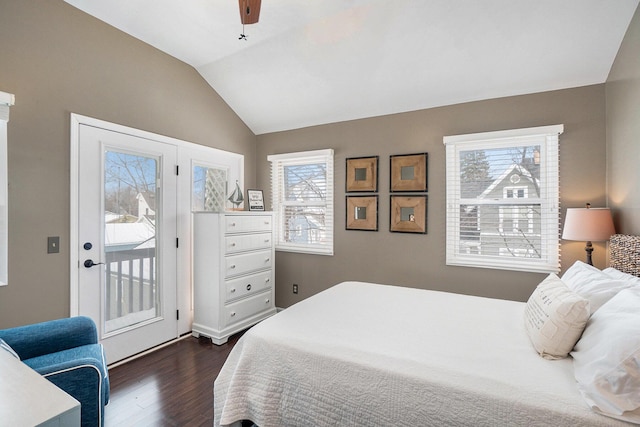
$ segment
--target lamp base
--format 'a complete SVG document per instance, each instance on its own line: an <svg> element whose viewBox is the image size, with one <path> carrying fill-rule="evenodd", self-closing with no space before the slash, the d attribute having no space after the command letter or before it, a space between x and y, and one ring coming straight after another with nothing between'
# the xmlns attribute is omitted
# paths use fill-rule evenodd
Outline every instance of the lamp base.
<svg viewBox="0 0 640 427"><path fill-rule="evenodd" d="M587 255L586 259L586 263L589 265L593 265L592 258L592 253L594 249L591 241L587 241L585 248L586 253Z"/></svg>

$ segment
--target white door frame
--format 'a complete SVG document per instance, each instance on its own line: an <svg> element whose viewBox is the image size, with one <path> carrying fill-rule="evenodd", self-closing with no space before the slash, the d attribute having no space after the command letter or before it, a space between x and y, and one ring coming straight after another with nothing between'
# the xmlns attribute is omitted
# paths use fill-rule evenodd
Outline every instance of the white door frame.
<svg viewBox="0 0 640 427"><path fill-rule="evenodd" d="M198 159L204 156L215 159L216 164L225 165L229 170L229 182L239 181L240 186L244 189L244 155L204 146L165 136L77 114L71 112L70 143L70 231L69 235L70 267L70 316L77 316L79 312L79 280L78 273L80 260L78 228L79 172L79 131L81 125L93 126L138 137L145 138L176 146L178 150L178 164L180 172L178 183L177 229L179 240L179 246L177 260L177 307L180 313L178 324L178 335L191 332L193 306L192 301L192 219L190 203L191 197L191 164L193 159Z"/></svg>

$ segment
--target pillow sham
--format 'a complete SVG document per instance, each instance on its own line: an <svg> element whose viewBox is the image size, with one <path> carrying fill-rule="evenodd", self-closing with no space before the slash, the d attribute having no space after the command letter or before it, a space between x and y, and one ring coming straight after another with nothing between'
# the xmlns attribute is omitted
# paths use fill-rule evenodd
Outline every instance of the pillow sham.
<svg viewBox="0 0 640 427"><path fill-rule="evenodd" d="M631 288L622 291L601 307L590 319L583 335L571 353L574 360L574 371L580 392L585 400L593 409L606 415L638 423L640 418L640 288Z"/></svg>
<svg viewBox="0 0 640 427"><path fill-rule="evenodd" d="M561 279L569 288L583 297L589 299L591 314L595 313L600 307L619 292L624 289L628 288L632 285L623 281L615 279L598 269L581 261L577 261L562 275Z"/></svg>
<svg viewBox="0 0 640 427"><path fill-rule="evenodd" d="M582 333L589 317L589 301L571 290L554 274L550 274L544 281L539 284L530 297L525 307L524 314L524 322L527 333L535 349L544 359L558 359L567 357Z"/></svg>
<svg viewBox="0 0 640 427"><path fill-rule="evenodd" d="M607 268L602 271L614 279L624 281L634 286L640 286L640 277L637 277L631 274L625 273L612 267Z"/></svg>

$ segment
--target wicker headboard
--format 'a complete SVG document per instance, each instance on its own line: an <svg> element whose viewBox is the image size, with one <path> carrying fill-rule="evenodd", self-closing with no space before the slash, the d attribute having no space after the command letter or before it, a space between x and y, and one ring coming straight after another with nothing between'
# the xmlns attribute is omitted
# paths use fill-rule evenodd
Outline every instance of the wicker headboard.
<svg viewBox="0 0 640 427"><path fill-rule="evenodd" d="M640 277L640 236L618 234L611 236L610 243L610 266L626 273Z"/></svg>

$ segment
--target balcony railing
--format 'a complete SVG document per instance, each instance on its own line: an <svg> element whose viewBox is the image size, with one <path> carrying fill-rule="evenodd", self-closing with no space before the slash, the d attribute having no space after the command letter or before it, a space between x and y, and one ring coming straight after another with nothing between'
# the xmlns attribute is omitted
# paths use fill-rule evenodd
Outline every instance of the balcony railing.
<svg viewBox="0 0 640 427"><path fill-rule="evenodd" d="M106 320L108 321L155 308L156 304L156 266L155 247L142 249L122 250L106 253Z"/></svg>

